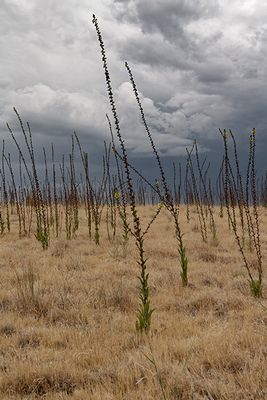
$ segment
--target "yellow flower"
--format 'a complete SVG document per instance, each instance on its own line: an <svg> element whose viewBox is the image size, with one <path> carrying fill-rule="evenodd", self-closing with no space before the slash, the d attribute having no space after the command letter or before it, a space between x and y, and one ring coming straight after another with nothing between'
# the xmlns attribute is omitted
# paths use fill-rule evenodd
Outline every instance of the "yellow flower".
<svg viewBox="0 0 267 400"><path fill-rule="evenodd" d="M114 196L116 200L119 200L120 198L120 192L119 191L115 191Z"/></svg>

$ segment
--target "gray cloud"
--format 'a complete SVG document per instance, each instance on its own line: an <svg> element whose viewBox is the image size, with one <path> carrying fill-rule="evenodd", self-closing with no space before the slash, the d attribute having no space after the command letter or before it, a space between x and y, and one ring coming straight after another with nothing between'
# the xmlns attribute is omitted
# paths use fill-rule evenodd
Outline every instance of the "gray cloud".
<svg viewBox="0 0 267 400"><path fill-rule="evenodd" d="M119 4L118 10L117 10L119 18L123 18L129 21L138 23L144 33L160 32L164 37L170 41L179 41L185 38L184 31L184 25L191 21L201 17L204 18L212 16L218 9L218 2L215 0L200 1L196 2L193 0L156 0L152 2L149 0L133 0L131 1L114 1Z"/></svg>
<svg viewBox="0 0 267 400"><path fill-rule="evenodd" d="M121 54L126 59L130 59L132 62L150 65L152 67L162 68L162 70L171 69L187 70L190 69L190 63L186 60L186 56L185 51L181 49L177 53L177 47L171 43L166 41L158 35L149 35L149 36L141 34L139 37L134 37L128 42L124 44L121 50Z"/></svg>
<svg viewBox="0 0 267 400"><path fill-rule="evenodd" d="M54 141L62 151L67 151L71 134L76 129L91 154L100 150L104 139L109 141L109 132L105 117L106 112L110 112L98 44L91 18L93 12L97 15L107 50L108 61L123 134L132 157L147 157L151 151L141 123L139 113L123 62L127 60L132 68L151 130L162 155L172 157L183 154L194 138L198 139L201 149L213 153L218 147L218 127L229 127L235 130L240 144L252 127L258 128L259 151L263 151L267 144L266 134L267 72L267 5L259 0L203 0L198 2L191 0L102 0L80 1L68 0L61 2L34 0L2 0L0 8L0 47L2 58L0 69L0 134L7 138L5 121L9 121L17 132L17 123L11 108L16 105L24 120L30 120L37 142L36 146Z"/></svg>

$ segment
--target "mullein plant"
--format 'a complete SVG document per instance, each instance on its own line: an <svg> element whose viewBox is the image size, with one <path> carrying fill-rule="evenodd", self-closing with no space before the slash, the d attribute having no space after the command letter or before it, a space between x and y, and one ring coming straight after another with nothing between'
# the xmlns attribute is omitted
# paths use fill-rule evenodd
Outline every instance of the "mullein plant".
<svg viewBox="0 0 267 400"><path fill-rule="evenodd" d="M188 282L188 260L186 254L186 250L184 244L183 238L183 234L181 231L179 219L179 206L171 194L170 190L169 190L163 167L160 158L145 117L144 111L133 75L128 63L126 61L125 66L128 72L129 76L140 113L142 121L155 157L160 172L161 180L162 185L164 194L164 205L171 215L174 221L175 229L175 234L178 244L178 251L180 259L180 265L181 269L180 274L182 281L183 286L187 286Z"/></svg>
<svg viewBox="0 0 267 400"><path fill-rule="evenodd" d="M63 188L64 195L65 215L65 225L66 239L69 240L72 238L72 231L73 219L70 201L69 190L66 179L65 164L64 154L62 157L62 162L60 165L61 177Z"/></svg>
<svg viewBox="0 0 267 400"><path fill-rule="evenodd" d="M116 207L114 195L113 196L115 184L113 187L114 181L111 176L110 169L110 161L111 145L107 146L106 142L104 142L104 161L107 179L104 202L106 206L106 229L109 242L110 241L115 239L116 233Z"/></svg>
<svg viewBox="0 0 267 400"><path fill-rule="evenodd" d="M89 173L89 169L88 154L84 152L83 152L81 144L76 132L74 132L74 134L79 150L81 158L85 176L85 209L87 217L87 222L89 238L90 240L92 237L92 217L93 197L93 192L92 185L90 179Z"/></svg>
<svg viewBox="0 0 267 400"><path fill-rule="evenodd" d="M12 191L12 195L13 199L12 204L14 200L14 202L18 218L19 226L19 236L20 238L25 235L24 234L22 228L22 216L21 207L19 199L18 191L16 186L14 174L11 161L10 155L9 153L7 157L4 153L3 155L4 159L9 170L11 178L13 188ZM11 215L12 213L12 205L11 207Z"/></svg>
<svg viewBox="0 0 267 400"><path fill-rule="evenodd" d="M257 258L257 263L258 279L253 281L251 284L251 289L255 296L261 297L262 293L262 275L263 271L262 264L262 258L261 245L259 224L258 205L256 183L255 157L256 141L256 129L254 128L250 136L251 150L252 155L251 170L251 183L252 205L255 231L254 229L253 234L253 240L255 247Z"/></svg>
<svg viewBox="0 0 267 400"><path fill-rule="evenodd" d="M200 167L200 162L197 143L196 144L196 140L194 143L196 159L197 163L198 173L199 171L200 186L202 187L203 193L203 198L205 205L206 203L207 208L210 218L210 225L212 236L212 243L217 243L217 239L216 228L215 222L213 214L212 203L211 199L208 194L208 190L206 186L206 181L205 177L207 173L207 171L206 171L203 176L201 165ZM212 193L211 188L210 187L209 193L211 194Z"/></svg>
<svg viewBox="0 0 267 400"><path fill-rule="evenodd" d="M52 225L53 221L52 213L51 200L50 184L48 171L47 158L46 151L44 147L43 146L43 151L45 170L45 178L42 191L43 193L43 200L45 207L46 212L47 226L48 234L50 237L50 225Z"/></svg>
<svg viewBox="0 0 267 400"><path fill-rule="evenodd" d="M70 190L71 204L73 212L73 235L78 230L79 226L79 203L77 187L76 178L75 164L74 155L74 138L72 135L72 143L71 152L69 155L69 164L70 184Z"/></svg>
<svg viewBox="0 0 267 400"><path fill-rule="evenodd" d="M40 241L44 250L48 248L49 243L48 226L47 227L48 222L46 216L46 210L44 202L43 195L39 182L36 166L31 129L29 124L27 121L27 134L24 125L18 112L15 107L13 109L18 119L19 123L24 139L30 158L32 170L32 175L30 172L26 161L22 152L21 148L10 127L7 122L7 127L16 145L28 176L31 186L34 205L36 217L37 227L35 236L38 241Z"/></svg>
<svg viewBox="0 0 267 400"><path fill-rule="evenodd" d="M236 141L233 133L229 128L229 133L232 139L234 150L234 156L236 168L236 182L237 194L236 192L238 206L239 210L240 221L242 233L242 240L243 246L245 243L245 226L244 209L246 209L246 205L244 195L242 177L240 169L239 157L238 154ZM250 232L250 224L248 221L247 226L249 237L250 238L251 237ZM249 248L252 249L252 245L250 239L249 242ZM248 218L247 212L246 214L247 218Z"/></svg>
<svg viewBox="0 0 267 400"><path fill-rule="evenodd" d="M187 161L186 166L184 184L185 197L186 209L186 215L187 223L191 222L190 221L190 206L192 203L192 192L191 185L189 181L189 166Z"/></svg>
<svg viewBox="0 0 267 400"><path fill-rule="evenodd" d="M223 184L224 184L223 172L224 164L224 156L223 159L221 163L221 165L218 176L217 175L216 183L217 195L219 203L220 210L219 215L220 218L223 218L224 213L223 212L224 208L223 208L225 203L224 198Z"/></svg>
<svg viewBox="0 0 267 400"><path fill-rule="evenodd" d="M228 219L233 231L248 275L251 292L256 297L262 297L262 278L263 272L261 246L257 200L256 185L255 158L256 135L256 131L254 128L250 136L250 147L246 181L246 199L244 202L244 192L241 196L237 195L240 188L237 183L240 183L240 178L236 183L229 156L228 143L228 132L225 130L220 132L222 136L224 144L224 181L225 203L228 215ZM236 214L236 206L241 200L243 205L247 221L249 238L249 239L253 246L256 253L257 265L257 276L255 277L252 272L252 267L248 260L245 250L245 246L240 235L238 223L238 217ZM250 194L251 196L252 205L250 205ZM241 231L241 235L243 235L243 231Z"/></svg>
<svg viewBox="0 0 267 400"><path fill-rule="evenodd" d="M194 203L196 206L200 227L202 239L205 242L207 242L207 232L205 216L203 208L197 187L196 179L194 171L193 163L192 161L191 154L194 148L194 143L192 147L190 150L186 149L187 155L187 162L188 168L190 172L192 185L194 199Z"/></svg>
<svg viewBox="0 0 267 400"><path fill-rule="evenodd" d="M134 189L128 161L127 153L123 138L122 138L118 115L114 99L108 67L104 44L97 20L94 14L92 21L95 27L100 46L108 94L116 131L116 134L119 142L127 185L127 194L133 221L133 228L131 232L134 236L139 255L139 260L137 261L139 268L139 274L138 279L140 283L139 292L140 305L136 323L136 330L141 333L148 333L151 325L151 317L153 312L150 303L149 275L147 272L147 258L145 257L144 240L144 236L145 232L142 231L140 219L137 209Z"/></svg>
<svg viewBox="0 0 267 400"><path fill-rule="evenodd" d="M103 157L103 170L101 179L98 187L92 185L89 175L89 170L88 153L83 152L81 144L79 139L76 133L74 133L79 150L85 174L86 186L86 192L87 216L89 235L90 240L92 236L92 223L94 223L94 240L97 245L101 244L100 243L100 226L101 218L104 206L105 198L105 193L108 180L106 161L105 157Z"/></svg>
<svg viewBox="0 0 267 400"><path fill-rule="evenodd" d="M7 187L6 183L5 164L4 156L5 154L5 143L3 139L2 152L2 166L1 170L2 182L3 194L5 209L6 218L5 220L5 224L8 232L10 232L10 216L9 203Z"/></svg>
<svg viewBox="0 0 267 400"><path fill-rule="evenodd" d="M59 235L59 214L58 197L57 193L56 174L56 169L54 153L54 147L52 143L51 147L52 165L52 170L53 190L54 216L53 221L54 233L56 237L57 239Z"/></svg>
<svg viewBox="0 0 267 400"><path fill-rule="evenodd" d="M20 177L18 189L18 196L20 205L22 221L22 228L25 235L27 234L26 227L26 207L25 194L24 185L22 177L22 166L21 157L19 153L19 177Z"/></svg>
<svg viewBox="0 0 267 400"><path fill-rule="evenodd" d="M120 217L122 222L123 230L123 242L125 245L128 241L129 232L129 228L127 212L127 203L125 189L123 182L123 171L121 171L118 154L116 150L114 137L111 122L109 117L106 113L106 116L108 123L111 136L113 154L114 154L117 172L118 184L118 188L116 185L114 188L114 198L118 211Z"/></svg>

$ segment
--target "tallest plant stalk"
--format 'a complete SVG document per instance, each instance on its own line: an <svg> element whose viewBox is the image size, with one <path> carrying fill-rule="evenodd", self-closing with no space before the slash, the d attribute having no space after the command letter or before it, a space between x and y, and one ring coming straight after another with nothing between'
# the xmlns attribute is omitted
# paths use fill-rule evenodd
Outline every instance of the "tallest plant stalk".
<svg viewBox="0 0 267 400"><path fill-rule="evenodd" d="M95 27L101 50L102 59L109 99L114 120L115 127L121 150L128 190L130 207L133 219L134 228L132 232L134 236L137 248L138 248L139 256L138 264L140 268L140 274L138 278L140 282L140 288L139 297L141 302L138 314L138 319L136 323L136 327L138 331L143 331L148 332L151 324L151 316L153 311L150 307L150 295L148 281L149 274L146 271L146 261L144 250L144 235L141 230L140 219L137 212L135 197L130 170L128 162L126 149L124 143L120 130L120 126L112 89L110 76L107 64L107 61L104 44L97 20L94 14L92 21Z"/></svg>
<svg viewBox="0 0 267 400"><path fill-rule="evenodd" d="M176 239L178 243L178 251L180 259L180 263L181 269L180 274L182 281L183 286L188 286L188 260L186 255L186 251L183 240L183 234L181 231L179 221L179 209L168 188L167 180L165 176L164 170L161 162L159 154L156 147L145 117L145 115L138 92L136 84L131 70L127 62L126 61L125 66L129 75L133 90L139 109L141 116L142 121L146 131L151 146L155 157L157 162L161 177L161 182L163 187L164 195L163 200L167 210L169 211L174 221L175 229L175 233Z"/></svg>

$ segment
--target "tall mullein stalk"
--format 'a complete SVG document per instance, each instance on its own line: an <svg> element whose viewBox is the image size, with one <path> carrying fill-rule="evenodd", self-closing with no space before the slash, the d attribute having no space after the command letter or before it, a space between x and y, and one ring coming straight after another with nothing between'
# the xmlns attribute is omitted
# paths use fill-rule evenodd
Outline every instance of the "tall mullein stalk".
<svg viewBox="0 0 267 400"><path fill-rule="evenodd" d="M76 140L80 154L84 171L85 177L85 202L86 208L87 222L89 238L90 240L92 237L92 206L93 200L92 191L92 187L89 174L89 169L88 154L84 152L83 152L81 144L76 132L74 132L74 136Z"/></svg>
<svg viewBox="0 0 267 400"><path fill-rule="evenodd" d="M238 210L239 201L238 192L238 187L230 160L229 155L228 158L228 190L230 203L229 203L231 208L233 221L234 226L238 229L238 222L239 222L237 210ZM229 227L231 230L231 223L229 220ZM228 132L227 131L226 134L226 138L228 134Z"/></svg>
<svg viewBox="0 0 267 400"><path fill-rule="evenodd" d="M24 189L22 185L21 184L17 187L19 203L20 204L21 216L22 228L23 236L27 234L26 229L26 205L24 193Z"/></svg>
<svg viewBox="0 0 267 400"><path fill-rule="evenodd" d="M22 232L22 223L21 210L19 198L16 184L13 170L11 160L10 155L9 153L7 158L5 154L3 156L5 160L9 170L13 187L13 188L12 192L14 197L14 201L18 218L19 226L19 235L20 239L23 235Z"/></svg>
<svg viewBox="0 0 267 400"><path fill-rule="evenodd" d="M18 189L18 195L20 204L21 214L23 234L25 235L27 234L26 223L26 200L25 196L24 185L26 188L26 185L25 180L23 183L22 170L22 161L20 153L19 156L19 181L20 183Z"/></svg>
<svg viewBox="0 0 267 400"><path fill-rule="evenodd" d="M104 44L96 17L93 14L93 19L92 21L95 27L100 46L105 76L109 99L114 121L117 136L122 154L123 162L127 185L130 207L133 220L133 231L136 245L138 250L139 256L138 264L140 269L140 273L138 278L140 283L139 294L140 306L136 323L136 328L138 332L143 332L148 333L151 325L151 318L153 310L151 309L150 302L150 294L147 269L147 260L145 256L144 243L144 237L142 233L141 224L136 205L135 197L130 170L128 163L127 153L121 133L119 120L114 99L108 67Z"/></svg>
<svg viewBox="0 0 267 400"><path fill-rule="evenodd" d="M187 223L191 222L190 221L190 196L189 191L190 193L189 176L188 178L189 170L189 166L187 162L186 165L185 177L184 184L185 197L186 209L186 215Z"/></svg>
<svg viewBox="0 0 267 400"><path fill-rule="evenodd" d="M14 192L12 184L9 183L8 188L8 195L10 206L10 214L11 216L15 214L16 205ZM3 158L6 160L6 157Z"/></svg>
<svg viewBox="0 0 267 400"><path fill-rule="evenodd" d="M109 117L106 113L107 122L108 121L112 144L112 148L115 159L119 188L115 188L114 192L114 196L116 203L119 215L121 219L123 227L123 240L125 244L128 240L129 228L127 213L127 203L125 191L123 183L123 178L120 167L118 155L116 151L115 143L114 138L111 122Z"/></svg>
<svg viewBox="0 0 267 400"><path fill-rule="evenodd" d="M53 205L51 189L51 185L48 170L48 166L46 152L45 148L43 148L44 159L45 165L45 186L47 201L46 199L47 205L47 212L48 230L50 233L50 226L54 226Z"/></svg>
<svg viewBox="0 0 267 400"><path fill-rule="evenodd" d="M254 245L255 243L255 233L254 226L252 222L250 213L251 197L251 192L250 188L251 176L252 163L253 151L253 143L254 139L252 134L250 135L249 148L249 155L247 168L246 177L246 187L244 196L245 198L245 209L247 220L248 239L248 247L251 252L253 252L253 238L254 240ZM256 247L258 245L255 245L255 249Z"/></svg>
<svg viewBox="0 0 267 400"><path fill-rule="evenodd" d="M208 201L208 194L206 186L207 186L207 180L208 172L210 168L210 162L208 162L208 163L205 170L202 169L204 168L206 161L207 157L206 156L202 164L201 170L200 170L203 177L203 185L201 182L201 178L199 183L202 191L202 194L205 211L206 218L207 218L209 214Z"/></svg>
<svg viewBox="0 0 267 400"><path fill-rule="evenodd" d="M257 255L257 277L255 278L252 274L252 268L245 253L244 247L242 244L242 240L240 237L237 224L237 219L235 215L235 210L236 200L231 193L231 187L236 193L237 189L237 185L233 181L233 174L229 156L227 138L227 130L220 131L222 135L224 144L224 160L225 172L224 176L225 202L229 221L230 221L238 246L240 252L242 256L243 262L248 274L250 287L252 294L256 297L262 297L262 260L260 243L259 226L257 204L253 205L253 210L258 234L255 233L250 213L249 205L246 204L245 210L249 217L248 222L250 226L252 234L252 238L254 243ZM251 185L254 189L255 181L252 175L256 172L253 169L253 163L255 169L255 162L253 153L253 149L250 143L250 149L252 152L252 156L250 153L248 162L251 167L252 173L251 178ZM250 136L250 141L255 140L255 132L253 129L253 132ZM252 196L256 197L256 193L253 194L253 189L252 190Z"/></svg>
<svg viewBox="0 0 267 400"><path fill-rule="evenodd" d="M157 208L154 214L149 222L147 226L143 231L143 236L147 233L159 214L165 204L165 200L164 197L160 191L159 185L157 181L154 187L132 164L128 162L128 165L131 170L140 178L140 182L145 182L150 189L152 189L152 193L155 193L160 201L161 202L157 204ZM115 150L116 153L119 160L120 159L123 163L123 159L121 155ZM130 227L128 225L129 232L134 235L134 234Z"/></svg>
<svg viewBox="0 0 267 400"><path fill-rule="evenodd" d="M187 162L191 177L192 186L194 199L194 202L196 206L200 227L202 239L205 242L207 242L207 231L205 217L202 204L200 200L198 191L196 181L193 164L191 156L195 144L195 142L190 150L186 149L187 153Z"/></svg>
<svg viewBox="0 0 267 400"><path fill-rule="evenodd" d="M116 235L116 207L114 195L114 188L112 179L110 171L110 162L111 146L110 144L107 148L106 142L104 142L104 160L106 167L107 187L105 192L106 214L106 226L108 238L108 240L114 240Z"/></svg>
<svg viewBox="0 0 267 400"><path fill-rule="evenodd" d="M31 129L29 124L27 121L27 127L29 135L29 141L27 138L26 132L25 132L22 121L18 113L15 108L14 110L19 120L26 144L28 148L32 165L33 177L35 185L36 193L38 216L36 221L40 224L37 227L37 232L36 237L41 243L44 250L48 249L49 242L48 223L46 216L46 207L40 186L36 166L34 152Z"/></svg>
<svg viewBox="0 0 267 400"><path fill-rule="evenodd" d="M111 178L110 174L109 167L107 167L107 177L108 175L107 184L107 189L105 193L105 200L104 198L105 206L105 217L106 227L107 237L109 241L114 240L114 238L111 232L114 232L113 227L114 229L113 220L113 203L111 183ZM106 158L106 153L105 156Z"/></svg>
<svg viewBox="0 0 267 400"><path fill-rule="evenodd" d="M50 217L51 217L51 204L50 199L51 201L50 190L50 186L48 173L48 169L46 151L44 147L43 148L44 163L45 171L45 175L43 187L43 199L44 207L46 211L47 231L49 237L50 233L50 226L52 221Z"/></svg>
<svg viewBox="0 0 267 400"><path fill-rule="evenodd" d="M102 175L101 180L98 186L93 187L89 177L89 171L88 154L83 152L81 145L76 133L75 132L75 137L79 148L83 166L84 168L86 181L87 201L87 212L89 233L90 239L92 236L92 222L94 225L94 240L97 245L101 244L100 243L100 227L101 217L104 206L104 201L106 185L107 181L106 166L104 158L103 159L103 171Z"/></svg>
<svg viewBox="0 0 267 400"><path fill-rule="evenodd" d="M47 182L48 196L48 202L49 218L48 216L49 222L49 226L50 224L52 228L53 227L55 222L54 220L53 209L52 189L51 181L49 180L52 179L47 176L48 180Z"/></svg>
<svg viewBox="0 0 267 400"><path fill-rule="evenodd" d="M28 137L25 130L24 125L18 112L15 107L13 109L18 119L21 130L23 134L24 140L30 157L32 169L32 176L28 167L25 159L20 147L8 123L7 127L16 145L29 178L31 183L32 192L35 210L37 227L36 234L36 239L41 242L43 249L46 250L49 244L49 239L48 235L47 228L46 212L40 187L36 167L34 153L32 138L32 134L30 126L27 121L27 127L29 138Z"/></svg>
<svg viewBox="0 0 267 400"><path fill-rule="evenodd" d="M241 173L240 169L239 160L236 142L234 135L231 129L229 129L229 132L233 142L234 150L234 156L236 167L236 172L237 192L238 205L239 209L240 220L242 231L242 239L244 243L245 237L245 233L244 212L245 200L244 196L243 185ZM248 225L248 230L249 228L249 223Z"/></svg>
<svg viewBox="0 0 267 400"><path fill-rule="evenodd" d="M160 172L161 180L162 185L164 194L164 204L171 215L173 217L175 229L175 234L178 244L178 250L180 261L180 265L181 269L180 274L182 281L183 286L187 286L188 282L188 260L186 254L186 250L184 245L183 236L184 236L181 231L179 219L179 209L169 190L163 167L160 158L159 154L156 147L151 133L147 123L142 105L135 81L131 69L126 61L125 66L128 72L129 76L140 113L142 121L155 157Z"/></svg>
<svg viewBox="0 0 267 400"><path fill-rule="evenodd" d="M196 165L197 163L198 175L198 185L197 185L199 194L199 201L203 206L204 211L206 216L207 216L208 212L207 214L206 203L207 203L205 193L203 186L203 180L205 183L206 179L206 174L208 166L205 171L206 172L203 172L206 164L207 158L207 156L206 155L201 164L199 159L199 166L197 161ZM195 149L197 144L196 140L194 140L194 144L193 149ZM198 154L198 150L195 155L196 157L196 162L197 160ZM197 183L197 179L196 178L196 183Z"/></svg>
<svg viewBox="0 0 267 400"><path fill-rule="evenodd" d="M253 219L251 214L250 199L250 195L249 184L252 180L251 173L252 175L253 151L253 142L254 138L253 133L250 135L249 156L247 169L246 180L246 194L243 190L242 178L239 167L239 162L237 150L236 143L233 133L229 130L232 139L234 144L234 150L236 166L237 170L236 183L235 182L235 177L229 162L229 170L231 186L232 190L234 193L234 199L233 203L238 206L242 231L242 235L243 245L245 245L245 239L243 236L245 235L244 224L244 217L242 217L243 209L245 213L247 225L248 239L248 247L251 252L253 252L253 245L256 250L257 246L256 234ZM232 215L235 217L235 214ZM233 221L236 223L236 220Z"/></svg>
<svg viewBox="0 0 267 400"><path fill-rule="evenodd" d="M250 187L251 169L252 165L253 147L253 138L250 134L249 147L249 155L247 168L246 179L246 203L249 204L251 199L250 196Z"/></svg>
<svg viewBox="0 0 267 400"><path fill-rule="evenodd" d="M104 203L106 187L107 179L105 158L103 156L103 168L102 177L98 187L95 184L95 189L92 190L92 194L94 200L92 204L92 211L93 219L95 227L95 234L94 236L95 242L98 246L100 243L100 226L102 215L102 214L104 207Z"/></svg>
<svg viewBox="0 0 267 400"><path fill-rule="evenodd" d="M65 215L65 225L66 239L69 240L72 238L72 228L73 222L71 208L69 190L66 178L65 158L63 154L62 159L62 163L60 166L62 183L63 187L63 200L65 207L65 211L64 209Z"/></svg>
<svg viewBox="0 0 267 400"><path fill-rule="evenodd" d="M78 203L76 186L75 177L74 163L73 156L72 154L69 154L69 174L70 182L69 199L70 209L73 221L72 228L72 235L74 235L76 231L77 231L79 226L78 211Z"/></svg>
<svg viewBox="0 0 267 400"><path fill-rule="evenodd" d="M31 199L31 194L30 190L25 183L24 195L25 197L25 206L27 218L27 226L26 231L29 238L31 235L31 231L33 219L33 205Z"/></svg>
<svg viewBox="0 0 267 400"><path fill-rule="evenodd" d="M254 281L250 288L256 297L260 297L262 294L262 278L263 272L262 261L261 242L260 238L259 219L257 201L256 177L255 162L256 137L256 129L254 128L250 136L250 140L252 143L252 150L251 173L251 184L252 204L254 217L255 227L255 233L254 238L255 246L257 257L257 261L258 279Z"/></svg>
<svg viewBox="0 0 267 400"><path fill-rule="evenodd" d="M77 189L76 176L75 166L74 157L74 138L72 135L72 148L70 158L70 167L71 187L71 193L73 201L74 224L73 228L75 233L78 230L79 226L79 202Z"/></svg>
<svg viewBox="0 0 267 400"><path fill-rule="evenodd" d="M1 171L2 175L2 181L3 193L4 201L6 216L6 222L7 231L10 232L10 216L9 201L7 188L6 183L5 164L4 156L5 154L5 142L3 139L2 150L2 167Z"/></svg>
<svg viewBox="0 0 267 400"><path fill-rule="evenodd" d="M103 168L103 173L102 178L98 192L98 197L99 207L98 211L100 216L100 221L102 218L102 214L105 207L105 203L106 195L108 191L108 174L110 161L111 151L111 144L107 145L105 141L104 143L104 153L102 162Z"/></svg>
<svg viewBox="0 0 267 400"><path fill-rule="evenodd" d="M205 175L208 173L206 172L203 177L202 169L201 169L199 156L197 143L195 141L195 152L197 164L197 166L199 174L200 183L201 187L202 187L204 200L208 210L210 217L210 223L212 235L212 240L216 242L217 241L217 237L215 221L214 219L212 206L208 195L208 191L206 187L206 182ZM211 194L211 189L210 192Z"/></svg>
<svg viewBox="0 0 267 400"><path fill-rule="evenodd" d="M248 212L248 224L250 227L248 231L250 238L249 242L251 249L250 247L251 253L255 249L258 255L257 250L259 246L257 240L257 234L256 229L257 231L259 226L258 222L257 211L255 212L257 209L256 181L255 170L255 146L256 132L254 128L250 135L249 140L250 145L249 146L249 158L247 171L246 184L246 197L247 201L246 204ZM250 210L252 204L252 208L254 216L254 221L257 222L256 224L253 223L252 218ZM254 244L254 249L252 248Z"/></svg>
<svg viewBox="0 0 267 400"><path fill-rule="evenodd" d="M217 193L219 203L220 207L220 211L219 214L220 218L223 218L224 212L223 214L224 204L224 199L223 185L224 181L223 176L224 160L224 156L221 164L219 173L216 181Z"/></svg>
<svg viewBox="0 0 267 400"><path fill-rule="evenodd" d="M52 166L53 186L53 198L54 208L55 234L56 238L58 238L59 234L59 217L58 198L57 193L56 174L56 170L54 154L54 147L52 143L51 148L52 162Z"/></svg>
<svg viewBox="0 0 267 400"><path fill-rule="evenodd" d="M59 236L60 236L63 230L63 224L65 219L64 216L65 212L64 211L65 204L64 206L64 198L62 184L59 186L58 193L58 207L59 213L58 211L59 221ZM61 166L59 163L59 169L61 173Z"/></svg>
<svg viewBox="0 0 267 400"><path fill-rule="evenodd" d="M117 186L117 175L112 175L112 181L110 195L110 200L112 204L112 215L113 213L112 220L112 227L113 229L112 236L114 240L117 234L117 221L118 217L117 206L115 196L115 194ZM126 240L123 242L127 242L127 238Z"/></svg>

